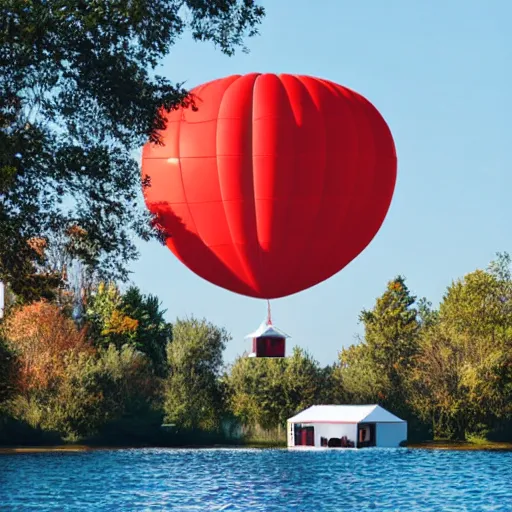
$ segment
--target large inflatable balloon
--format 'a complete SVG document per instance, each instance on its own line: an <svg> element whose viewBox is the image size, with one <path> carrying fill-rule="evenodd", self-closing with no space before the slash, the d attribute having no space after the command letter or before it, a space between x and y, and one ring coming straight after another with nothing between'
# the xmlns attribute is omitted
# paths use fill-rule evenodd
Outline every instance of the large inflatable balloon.
<svg viewBox="0 0 512 512"><path fill-rule="evenodd" d="M158 215L159 223L170 234L167 246L189 269L210 282L239 294L268 299L290 295L322 282L341 270L367 246L378 231L388 211L395 186L397 161L394 143L388 126L374 106L356 92L326 80L306 76L255 74L228 76L205 84L193 90L197 111L187 107L167 114L168 122L162 133L163 145L149 143L143 148L142 174L151 180L144 193L148 209Z"/></svg>

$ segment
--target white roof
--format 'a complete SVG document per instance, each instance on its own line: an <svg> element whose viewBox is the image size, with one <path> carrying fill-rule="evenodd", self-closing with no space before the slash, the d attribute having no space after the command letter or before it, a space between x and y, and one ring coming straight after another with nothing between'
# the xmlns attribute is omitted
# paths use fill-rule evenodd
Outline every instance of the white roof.
<svg viewBox="0 0 512 512"><path fill-rule="evenodd" d="M290 338L290 336L271 324L268 324L264 321L259 327L256 331L245 336L246 339L251 338L257 338L262 336L271 337L286 338Z"/></svg>
<svg viewBox="0 0 512 512"><path fill-rule="evenodd" d="M296 423L353 423L372 422L387 423L406 422L378 405L317 405L309 408L288 419L289 422Z"/></svg>

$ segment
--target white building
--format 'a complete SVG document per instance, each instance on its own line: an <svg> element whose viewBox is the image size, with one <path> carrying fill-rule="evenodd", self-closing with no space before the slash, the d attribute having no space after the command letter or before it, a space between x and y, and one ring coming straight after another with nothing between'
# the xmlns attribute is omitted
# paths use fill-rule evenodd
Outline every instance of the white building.
<svg viewBox="0 0 512 512"><path fill-rule="evenodd" d="M378 405L317 405L309 408L287 420L287 427L288 447L312 446L317 447L352 447L356 448L371 447L398 447L402 442L407 441L407 422L399 418Z"/></svg>

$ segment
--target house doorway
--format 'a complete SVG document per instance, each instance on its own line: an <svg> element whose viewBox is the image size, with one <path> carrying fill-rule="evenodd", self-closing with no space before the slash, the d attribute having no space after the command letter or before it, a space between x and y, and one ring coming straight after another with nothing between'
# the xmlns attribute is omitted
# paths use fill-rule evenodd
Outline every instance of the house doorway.
<svg viewBox="0 0 512 512"><path fill-rule="evenodd" d="M362 423L358 425L357 446L358 448L371 447L376 447L376 427L375 423Z"/></svg>
<svg viewBox="0 0 512 512"><path fill-rule="evenodd" d="M295 441L295 446L314 446L314 426L303 426L299 424L295 424L295 431L294 435Z"/></svg>

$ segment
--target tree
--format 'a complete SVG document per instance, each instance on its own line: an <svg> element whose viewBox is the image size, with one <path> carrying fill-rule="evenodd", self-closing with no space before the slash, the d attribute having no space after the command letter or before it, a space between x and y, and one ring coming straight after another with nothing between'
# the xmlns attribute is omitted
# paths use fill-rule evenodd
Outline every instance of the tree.
<svg viewBox="0 0 512 512"><path fill-rule="evenodd" d="M139 429L154 421L151 412L156 396L157 386L152 374L149 362L145 356L132 348L125 346L120 351L111 346L107 349L96 352L67 352L63 369L51 388L39 389L14 397L9 407L9 411L15 419L28 423L31 427L48 432L54 432L67 441L76 441L96 435L101 432L111 424L115 424L116 440L123 441L126 434L123 427L133 419Z"/></svg>
<svg viewBox="0 0 512 512"><path fill-rule="evenodd" d="M170 373L165 382L164 401L165 420L188 429L200 429L210 431L219 429L222 410L222 396L219 378L223 362L222 353L230 337L226 331L204 320L199 320L192 318L187 320L177 320L173 327L173 342L167 345L167 356Z"/></svg>
<svg viewBox="0 0 512 512"><path fill-rule="evenodd" d="M318 362L314 360L310 353L298 347L294 347L292 354L286 359L284 375L284 393L286 401L285 416L283 423L291 416L312 405L324 402L324 399L329 398L329 391L330 384L328 380L330 370L321 368Z"/></svg>
<svg viewBox="0 0 512 512"><path fill-rule="evenodd" d="M510 274L510 258L505 254L490 264L487 271L477 270L452 283L446 293L440 306L437 323L430 325L422 334L413 380L414 390L412 402L418 415L432 422L436 436L463 439L469 434L486 434L502 422L512 418L512 312L512 280Z"/></svg>
<svg viewBox="0 0 512 512"><path fill-rule="evenodd" d="M286 425L286 420L301 410L316 404L329 401L331 388L330 375L330 368L324 369L306 352L296 346L291 356L284 359L249 359L245 357L238 358L232 366L229 374L225 378L229 407L232 413L247 427L260 427L266 430L278 429Z"/></svg>
<svg viewBox="0 0 512 512"><path fill-rule="evenodd" d="M17 361L13 353L9 348L0 335L0 407L7 399L11 397L15 390L17 378L16 379Z"/></svg>
<svg viewBox="0 0 512 512"><path fill-rule="evenodd" d="M95 346L105 348L113 344L119 350L125 345L129 345L147 355L157 375L164 376L167 370L166 349L172 338L172 327L164 318L165 311L160 309L160 302L156 296L144 296L137 287L132 286L123 295L115 283L100 283L95 293L92 294L86 312L86 318L90 323L90 336L94 342Z"/></svg>
<svg viewBox="0 0 512 512"><path fill-rule="evenodd" d="M212 42L230 56L245 38L255 34L265 11L252 0L136 0L129 2L87 2L80 0L50 0L42 2L19 0L1 0L0 10L0 280L9 282L15 293L30 300L42 296L49 296L62 277L40 271L46 260L45 252L52 234L60 233L69 238L68 248L72 255L108 277L127 278L126 262L135 257L134 235L147 239L158 235L139 206L140 174L132 153L147 140L158 142L157 130L164 126L166 113L179 106L194 106L194 100L183 87L155 74L156 65L185 30L191 30L194 40Z"/></svg>
<svg viewBox="0 0 512 512"><path fill-rule="evenodd" d="M386 375L381 373L376 366L372 358L368 346L363 342L342 349L339 355L339 363L334 371L333 379L338 393L338 399L344 403L353 404L365 404L382 402L385 398L390 386Z"/></svg>
<svg viewBox="0 0 512 512"><path fill-rule="evenodd" d="M367 361L364 357L369 357L380 386L380 402L388 406L398 413L407 414L404 409L407 399L407 375L414 362L414 356L417 351L420 326L417 309L413 307L417 298L411 295L405 283L405 279L399 276L388 283L387 289L382 296L378 298L372 311L364 310L359 317L365 327L364 345L368 351L368 356L359 357L359 361Z"/></svg>
<svg viewBox="0 0 512 512"><path fill-rule="evenodd" d="M452 337L446 335L442 327L438 325L434 325L426 330L422 335L420 343L420 350L416 358L416 364L410 376L412 391L409 396L409 402L413 408L416 415L430 424L434 438L465 439L467 419L470 415L466 398L466 390L463 380L463 371L465 355L460 346Z"/></svg>
<svg viewBox="0 0 512 512"><path fill-rule="evenodd" d="M124 314L137 322L135 337L135 347L147 355L158 375L163 377L167 371L167 357L166 352L167 346L172 340L172 325L164 320L165 310L160 309L161 304L157 296L149 295L142 295L139 289L131 286L123 295L121 303L121 309Z"/></svg>
<svg viewBox="0 0 512 512"><path fill-rule="evenodd" d="M101 282L98 286L97 290L91 296L89 302L86 306L85 315L86 320L89 324L89 335L96 347L101 347L106 348L111 344L119 349L126 344L135 343L135 338L138 325L137 321L121 312L122 299L122 295L118 286L112 282L109 283Z"/></svg>
<svg viewBox="0 0 512 512"><path fill-rule="evenodd" d="M262 358L250 359L243 357L238 357L232 366L229 373L225 378L226 382L228 402L228 407L234 415L242 424L250 429L257 427L267 430L272 430L278 428L286 417L287 402L284 390L284 374L287 362L283 359Z"/></svg>
<svg viewBox="0 0 512 512"><path fill-rule="evenodd" d="M19 362L18 378L21 392L26 393L50 388L56 384L63 373L65 368L65 358L71 352L92 352L92 346L87 342L85 329L78 330L72 320L64 316L58 307L43 301L20 308L11 314L5 321L4 331L7 344L17 357Z"/></svg>

